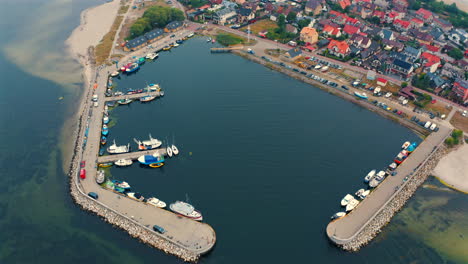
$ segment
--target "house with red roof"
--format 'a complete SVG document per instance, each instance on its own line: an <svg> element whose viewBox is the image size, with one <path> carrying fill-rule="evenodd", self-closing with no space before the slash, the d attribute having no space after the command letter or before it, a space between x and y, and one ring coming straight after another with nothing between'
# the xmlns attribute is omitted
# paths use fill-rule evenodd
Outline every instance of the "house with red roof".
<svg viewBox="0 0 468 264"><path fill-rule="evenodd" d="M213 5L218 5L222 4L223 0L209 0L209 2Z"/></svg>
<svg viewBox="0 0 468 264"><path fill-rule="evenodd" d="M374 13L373 11L372 16L378 17L380 20L380 22L383 22L385 18L385 12L378 10L374 10Z"/></svg>
<svg viewBox="0 0 468 264"><path fill-rule="evenodd" d="M468 101L468 81L461 79L456 79L456 80L453 85L452 90L456 96L462 100L462 102L467 103Z"/></svg>
<svg viewBox="0 0 468 264"><path fill-rule="evenodd" d="M397 19L396 18L393 24L396 29L400 31L406 31L410 28L411 24L409 21L408 21Z"/></svg>
<svg viewBox="0 0 468 264"><path fill-rule="evenodd" d="M433 18L433 16L432 12L423 8L419 8L421 9L417 10L415 14L416 16L417 17L427 23L428 23L432 22Z"/></svg>
<svg viewBox="0 0 468 264"><path fill-rule="evenodd" d="M385 21L387 23L391 23L397 19L403 18L402 17L400 13L395 11L391 11L386 14Z"/></svg>
<svg viewBox="0 0 468 264"><path fill-rule="evenodd" d="M339 28L331 26L332 25L325 25L323 29L323 33L329 36L339 37L341 36L341 32Z"/></svg>
<svg viewBox="0 0 468 264"><path fill-rule="evenodd" d="M410 21L412 27L415 28L420 28L424 26L424 21L423 21L420 19L416 18L412 18Z"/></svg>
<svg viewBox="0 0 468 264"><path fill-rule="evenodd" d="M347 7L351 5L351 4L350 0L339 0L338 3L343 10Z"/></svg>
<svg viewBox="0 0 468 264"><path fill-rule="evenodd" d="M433 53L438 52L440 51L440 47L437 47L432 45L426 44L422 44L422 46L426 48L426 50Z"/></svg>
<svg viewBox="0 0 468 264"><path fill-rule="evenodd" d="M343 29L343 32L349 35L350 36L354 34L360 33L360 28L358 27L353 26L346 24Z"/></svg>
<svg viewBox="0 0 468 264"><path fill-rule="evenodd" d="M329 12L331 20L336 23L340 25L341 25L345 24L348 17L347 15L333 10Z"/></svg>
<svg viewBox="0 0 468 264"><path fill-rule="evenodd" d="M441 64L441 59L437 56L427 52L423 52L420 57L424 68L426 72L427 71L433 73L436 71Z"/></svg>
<svg viewBox="0 0 468 264"><path fill-rule="evenodd" d="M327 49L329 52L331 54L338 57L343 58L350 54L350 48L347 42L345 41L343 41L331 40L327 47Z"/></svg>
<svg viewBox="0 0 468 264"><path fill-rule="evenodd" d="M356 26L360 24L360 21L357 19L349 17L348 18L347 16L346 21L345 23L353 26Z"/></svg>
<svg viewBox="0 0 468 264"><path fill-rule="evenodd" d="M386 79L382 78L377 78L377 85L385 87L387 85L388 81Z"/></svg>

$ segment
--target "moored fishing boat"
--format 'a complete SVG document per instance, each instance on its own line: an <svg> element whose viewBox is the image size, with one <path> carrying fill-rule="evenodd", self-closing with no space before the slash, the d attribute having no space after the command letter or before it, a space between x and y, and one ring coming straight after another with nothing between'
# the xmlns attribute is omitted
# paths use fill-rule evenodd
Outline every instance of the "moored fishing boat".
<svg viewBox="0 0 468 264"><path fill-rule="evenodd" d="M180 201L176 201L175 203L170 204L170 210L182 216L198 221L202 221L203 219L202 214L198 211L191 205L185 202Z"/></svg>
<svg viewBox="0 0 468 264"><path fill-rule="evenodd" d="M347 194L341 201L341 206L345 206L353 199L355 198L350 194Z"/></svg>
<svg viewBox="0 0 468 264"><path fill-rule="evenodd" d="M373 179L369 182L369 186L372 188L373 188L377 187L380 183L380 181L378 181L378 180L374 178L375 179Z"/></svg>
<svg viewBox="0 0 468 264"><path fill-rule="evenodd" d="M110 120L108 116L104 116L103 118L103 122L104 124L108 124Z"/></svg>
<svg viewBox="0 0 468 264"><path fill-rule="evenodd" d="M183 42L183 40L181 39L177 40L176 41L177 44L182 44Z"/></svg>
<svg viewBox="0 0 468 264"><path fill-rule="evenodd" d="M140 67L138 63L133 63L124 71L127 73L131 73L137 71L139 68Z"/></svg>
<svg viewBox="0 0 468 264"><path fill-rule="evenodd" d="M412 144L408 141L404 142L404 144L402 145L402 149L406 149L407 148Z"/></svg>
<svg viewBox="0 0 468 264"><path fill-rule="evenodd" d="M344 212L338 212L334 214L331 218L333 220L338 219L345 216L347 214Z"/></svg>
<svg viewBox="0 0 468 264"><path fill-rule="evenodd" d="M100 141L101 145L105 145L107 143L107 139L106 136L102 136Z"/></svg>
<svg viewBox="0 0 468 264"><path fill-rule="evenodd" d="M354 92L354 95L359 98L362 99L368 99L368 95L367 97L366 93L364 93Z"/></svg>
<svg viewBox="0 0 468 264"><path fill-rule="evenodd" d="M159 208L164 208L166 207L166 203L154 197L151 197L146 200L146 202L147 204L155 206Z"/></svg>
<svg viewBox="0 0 468 264"><path fill-rule="evenodd" d="M155 163L160 163L164 162L164 158L160 156L148 155L143 155L138 158L138 160L141 164L148 165Z"/></svg>
<svg viewBox="0 0 468 264"><path fill-rule="evenodd" d="M179 45L177 42L173 44L173 47L178 47Z"/></svg>
<svg viewBox="0 0 468 264"><path fill-rule="evenodd" d="M129 63L125 65L120 68L120 69L122 72L126 72L126 70L130 67L132 63Z"/></svg>
<svg viewBox="0 0 468 264"><path fill-rule="evenodd" d="M346 208L346 212L352 211L359 203L359 201L355 199L351 200L347 205Z"/></svg>
<svg viewBox="0 0 468 264"><path fill-rule="evenodd" d="M194 33L189 33L191 34L187 35L187 38L190 38L194 36Z"/></svg>
<svg viewBox="0 0 468 264"><path fill-rule="evenodd" d="M392 170L396 169L397 165L395 162L393 162L387 167L391 170Z"/></svg>
<svg viewBox="0 0 468 264"><path fill-rule="evenodd" d="M130 192L126 193L128 197L137 201L143 201L144 199L144 197L139 193Z"/></svg>
<svg viewBox="0 0 468 264"><path fill-rule="evenodd" d="M171 46L166 46L161 49L164 51L169 51L171 48Z"/></svg>
<svg viewBox="0 0 468 264"><path fill-rule="evenodd" d="M171 146L171 147L173 155L178 155L179 153L179 152L178 148L174 145Z"/></svg>
<svg viewBox="0 0 468 264"><path fill-rule="evenodd" d="M133 161L130 159L120 159L116 161L113 163L117 166L121 167L128 166L132 165Z"/></svg>
<svg viewBox="0 0 468 264"><path fill-rule="evenodd" d="M146 55L146 59L148 59L153 60L159 56L159 54L155 53L149 53Z"/></svg>
<svg viewBox="0 0 468 264"><path fill-rule="evenodd" d="M102 130L101 134L104 136L107 136L109 132L109 131L107 128L106 130Z"/></svg>
<svg viewBox="0 0 468 264"><path fill-rule="evenodd" d="M110 77L115 77L119 75L119 72L117 71L112 72L110 75L112 76Z"/></svg>
<svg viewBox="0 0 468 264"><path fill-rule="evenodd" d="M138 145L138 149L141 150L148 150L157 148L161 146L162 142L157 139L153 138L152 137L150 133L148 140L141 141L136 139L134 139L135 143L139 144Z"/></svg>
<svg viewBox="0 0 468 264"><path fill-rule="evenodd" d="M360 194L359 197L359 198L363 200L364 199L369 195L370 191L371 190L366 190Z"/></svg>
<svg viewBox="0 0 468 264"><path fill-rule="evenodd" d="M152 96L148 95L149 96L144 96L140 98L139 97L140 102L148 102L153 100L157 97L156 96Z"/></svg>
<svg viewBox="0 0 468 264"><path fill-rule="evenodd" d="M147 60L143 57L140 58L135 62L139 64L140 64L140 65L145 63L146 61Z"/></svg>
<svg viewBox="0 0 468 264"><path fill-rule="evenodd" d="M152 91L156 91L160 90L160 88L159 84L149 84L146 88L146 90Z"/></svg>
<svg viewBox="0 0 468 264"><path fill-rule="evenodd" d="M110 154L117 154L126 153L130 151L130 147L128 143L128 145L125 145L117 146L115 140L114 140L112 145L107 148L107 152Z"/></svg>
<svg viewBox="0 0 468 264"><path fill-rule="evenodd" d="M211 40L211 37L208 37L207 40L207 42L211 42L212 38Z"/></svg>
<svg viewBox="0 0 468 264"><path fill-rule="evenodd" d="M123 189L128 190L130 189L130 185L127 182L123 181L116 180L112 180L112 181L114 184L116 186Z"/></svg>
<svg viewBox="0 0 468 264"><path fill-rule="evenodd" d="M122 99L117 101L118 104L122 105L126 105L132 102L132 100L127 98L126 99Z"/></svg>
<svg viewBox="0 0 468 264"><path fill-rule="evenodd" d="M365 176L364 180L366 183L370 181L374 176L376 172L376 170L373 170L369 172L368 175Z"/></svg>
<svg viewBox="0 0 468 264"><path fill-rule="evenodd" d="M104 183L105 179L105 172L103 170L99 170L97 174L96 175L96 181L99 185L100 184Z"/></svg>

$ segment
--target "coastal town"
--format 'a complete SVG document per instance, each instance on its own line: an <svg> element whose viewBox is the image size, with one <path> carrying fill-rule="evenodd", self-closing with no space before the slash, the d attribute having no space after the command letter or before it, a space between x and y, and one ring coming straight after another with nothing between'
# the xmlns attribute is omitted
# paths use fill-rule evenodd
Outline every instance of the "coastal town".
<svg viewBox="0 0 468 264"><path fill-rule="evenodd" d="M97 43L87 43L71 51L85 68L85 89L75 131L76 141L69 172L71 194L77 204L145 243L187 261L194 262L212 250L217 240L215 231L209 224L202 222L201 212L186 202L177 201L166 208L165 203L153 197L148 199L130 189L128 182L113 179L106 174L105 168L129 166L137 161L141 167L157 170L180 153L175 145L166 144L152 137L146 141L135 140L138 150L132 152L129 145L108 142L110 113L116 107L138 101L142 103L157 104L164 100L165 87L152 83L138 89L118 90L113 82L121 76L133 76L148 63L156 63L165 52L177 52L177 47L194 37L201 38L208 43L212 53L233 53L341 97L409 128L422 138L421 143L404 142L401 150L387 167L365 179L366 187L345 199L345 212L338 213L324 229L329 239L344 250L357 251L371 241L412 196L417 189L433 172L440 160L454 149L466 148L468 140L468 48L468 34L466 30L466 14L452 5L443 5L440 13L435 6L409 0L377 1L355 0L262 1L192 0L183 1L167 0L113 0L101 6L113 10L107 21L108 31ZM92 31L88 26L74 32L75 39Z"/></svg>

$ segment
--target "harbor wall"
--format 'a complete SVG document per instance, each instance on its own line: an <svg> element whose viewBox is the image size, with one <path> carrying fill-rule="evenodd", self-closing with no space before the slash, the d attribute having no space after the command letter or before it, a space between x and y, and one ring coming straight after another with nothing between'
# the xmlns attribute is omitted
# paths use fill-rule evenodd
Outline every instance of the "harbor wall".
<svg viewBox="0 0 468 264"><path fill-rule="evenodd" d="M200 255L207 252L193 252L186 249L181 245L176 242L170 241L148 228L108 207L102 203L89 197L82 189L79 178L80 164L84 150L84 137L87 121L92 112L92 108L90 105L92 94L92 88L88 87L82 98L82 103L84 107L79 108L83 111L79 114L77 127L73 133L74 138L76 138L74 146L74 151L68 171L70 192L74 202L84 210L91 212L99 216L105 221L120 229L124 230L131 236L138 239L142 242L153 247L161 250L168 254L176 256L187 262L195 262L199 259ZM85 88L95 81L99 75L99 67L90 82L86 82Z"/></svg>

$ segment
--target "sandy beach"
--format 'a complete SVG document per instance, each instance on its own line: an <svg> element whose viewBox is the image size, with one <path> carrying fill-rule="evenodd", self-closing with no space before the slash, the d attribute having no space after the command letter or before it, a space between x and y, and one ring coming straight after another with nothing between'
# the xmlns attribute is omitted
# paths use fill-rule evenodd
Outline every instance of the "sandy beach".
<svg viewBox="0 0 468 264"><path fill-rule="evenodd" d="M445 4L449 4L456 3L457 7L461 10L467 12L468 12L468 0L442 0Z"/></svg>
<svg viewBox="0 0 468 264"><path fill-rule="evenodd" d="M442 158L437 166L434 170L434 175L444 182L448 186L463 192L468 193L468 144L465 144L456 150L451 152L446 156Z"/></svg>
<svg viewBox="0 0 468 264"><path fill-rule="evenodd" d="M85 85L91 74L91 69L88 64L88 48L91 46L96 46L110 29L118 12L120 5L120 1L115 0L83 11L81 15L81 25L75 29L67 40L66 43L72 56L80 62L84 66Z"/></svg>

